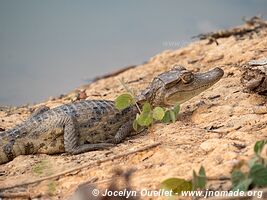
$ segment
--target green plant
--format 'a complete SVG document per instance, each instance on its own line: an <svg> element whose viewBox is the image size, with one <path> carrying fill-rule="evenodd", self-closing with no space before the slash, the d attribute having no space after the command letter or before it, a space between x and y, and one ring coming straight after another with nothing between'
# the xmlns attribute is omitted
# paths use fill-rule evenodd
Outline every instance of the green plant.
<svg viewBox="0 0 267 200"><path fill-rule="evenodd" d="M179 178L171 178L164 180L161 184L161 189L172 191L172 196L179 195L180 195L182 191L190 191L200 189L204 189L206 185L207 179L204 167L202 165L201 168L199 170L198 175L193 169L193 176L192 180L187 180Z"/></svg>
<svg viewBox="0 0 267 200"><path fill-rule="evenodd" d="M207 181L206 173L204 168L202 165L201 168L199 170L198 175L195 171L194 169L193 172L193 178L192 180L193 190L201 189L205 189Z"/></svg>
<svg viewBox="0 0 267 200"><path fill-rule="evenodd" d="M242 172L240 168L234 169L231 176L232 183L233 189L234 191L238 190L242 191L246 191L250 188L260 187L264 187L267 186L267 168L266 166L267 160L260 156L264 146L265 145L267 144L267 140L263 140L261 141L257 141L254 146L254 151L255 155L247 164L248 168L249 168L248 172Z"/></svg>
<svg viewBox="0 0 267 200"><path fill-rule="evenodd" d="M49 188L47 189L48 195L53 196L56 194L56 186L57 186L55 181L50 181L47 186Z"/></svg>
<svg viewBox="0 0 267 200"><path fill-rule="evenodd" d="M266 159L261 156L263 148L267 143L267 140L263 140L261 141L257 141L254 146L254 150L255 156L246 164L249 168L248 172L242 172L241 169L242 166L239 166L239 168L234 169L231 175L232 189L234 191L246 191L253 188L258 187L267 187L267 163ZM205 170L203 166L200 167L198 174L193 170L192 180L190 181L178 178L171 178L164 180L161 184L161 188L167 190L172 191L174 195L179 195L183 191L189 191L204 190L206 186L208 178L207 178ZM173 197L168 199L174 199Z"/></svg>
<svg viewBox="0 0 267 200"><path fill-rule="evenodd" d="M139 112L136 116L136 118L133 123L133 128L137 131L139 126L143 127L147 127L151 125L155 121L160 121L166 123L170 123L170 121L175 122L178 114L180 110L180 106L181 105L177 104L171 109L166 109L158 106L153 108L152 107L148 102L144 102L141 110L136 100L136 96L133 90L128 87L124 82L123 80L119 80L127 92L120 95L115 99L115 107L120 110L126 109L126 108L134 105L138 108Z"/></svg>
<svg viewBox="0 0 267 200"><path fill-rule="evenodd" d="M152 107L148 102L144 102L141 109L135 100L136 98L133 93L125 93L118 96L115 100L115 107L120 110L122 110L130 106L136 105L137 109L138 108L139 112L136 116L136 118L133 123L133 126L136 131L140 125L142 127L147 127L151 125L155 121L161 121L165 123L169 123L170 121L175 122L180 109L180 108L179 104L177 104L172 108L174 109L166 109L158 106L153 108Z"/></svg>
<svg viewBox="0 0 267 200"><path fill-rule="evenodd" d="M34 174L39 176L46 175L50 175L52 174L51 167L51 162L50 164L48 160L42 160L39 162L34 165L33 164L32 170Z"/></svg>

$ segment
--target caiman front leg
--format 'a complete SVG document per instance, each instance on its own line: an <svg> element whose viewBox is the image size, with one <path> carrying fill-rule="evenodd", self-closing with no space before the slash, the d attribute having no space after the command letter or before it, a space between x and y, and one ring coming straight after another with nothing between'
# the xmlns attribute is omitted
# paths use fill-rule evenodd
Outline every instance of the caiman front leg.
<svg viewBox="0 0 267 200"><path fill-rule="evenodd" d="M109 143L117 144L121 142L128 136L129 136L134 129L133 128L133 122L134 121L130 120L129 121L120 127L113 139L108 140Z"/></svg>
<svg viewBox="0 0 267 200"><path fill-rule="evenodd" d="M112 144L108 143L87 144L80 144L79 141L79 131L77 128L77 123L75 119L71 117L68 116L66 119L64 129L64 142L65 152L72 154L78 154L94 150L103 149L113 146Z"/></svg>

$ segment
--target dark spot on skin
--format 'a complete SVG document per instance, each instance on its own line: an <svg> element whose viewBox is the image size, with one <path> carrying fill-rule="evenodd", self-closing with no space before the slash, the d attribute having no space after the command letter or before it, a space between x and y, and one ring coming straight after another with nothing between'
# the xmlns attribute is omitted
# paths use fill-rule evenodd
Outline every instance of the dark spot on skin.
<svg viewBox="0 0 267 200"><path fill-rule="evenodd" d="M121 116L121 114L120 113L116 113L115 116L115 118L120 118Z"/></svg>
<svg viewBox="0 0 267 200"><path fill-rule="evenodd" d="M118 121L118 119L116 118L112 118L108 120L108 124L112 125L117 123Z"/></svg>
<svg viewBox="0 0 267 200"><path fill-rule="evenodd" d="M105 125L103 126L103 130L107 132L112 130L111 129L109 126Z"/></svg>
<svg viewBox="0 0 267 200"><path fill-rule="evenodd" d="M91 132L90 135L93 136L100 134L96 131L93 132Z"/></svg>
<svg viewBox="0 0 267 200"><path fill-rule="evenodd" d="M74 114L75 117L79 117L79 114L77 113Z"/></svg>
<svg viewBox="0 0 267 200"><path fill-rule="evenodd" d="M50 145L53 147L55 147L57 142L55 141L57 140L53 140Z"/></svg>
<svg viewBox="0 0 267 200"><path fill-rule="evenodd" d="M43 119L38 116L36 119L38 122L41 122L42 120Z"/></svg>
<svg viewBox="0 0 267 200"><path fill-rule="evenodd" d="M15 138L10 138L9 141L10 144L13 145L14 145L15 141Z"/></svg>
<svg viewBox="0 0 267 200"><path fill-rule="evenodd" d="M92 124L90 123L85 124L81 125L82 128L88 128L92 127Z"/></svg>
<svg viewBox="0 0 267 200"><path fill-rule="evenodd" d="M88 123L86 124L85 124L81 127L86 128L90 128L94 125L92 123Z"/></svg>
<svg viewBox="0 0 267 200"><path fill-rule="evenodd" d="M9 160L13 160L14 156L15 157L12 152L13 146L13 144L9 144L11 143L8 144L3 147L3 151L6 155L8 159Z"/></svg>
<svg viewBox="0 0 267 200"><path fill-rule="evenodd" d="M28 142L25 146L25 153L26 155L31 154L34 152L34 146L32 142Z"/></svg>
<svg viewBox="0 0 267 200"><path fill-rule="evenodd" d="M40 148L43 148L45 145L45 143L41 143L40 146Z"/></svg>
<svg viewBox="0 0 267 200"><path fill-rule="evenodd" d="M96 114L99 115L103 114L102 113L100 110L96 110Z"/></svg>
<svg viewBox="0 0 267 200"><path fill-rule="evenodd" d="M128 107L130 108L127 108L123 110L122 109L122 113L121 111L122 115L126 115L130 110L132 108Z"/></svg>
<svg viewBox="0 0 267 200"><path fill-rule="evenodd" d="M69 109L71 113L75 113L75 109L72 107L69 108Z"/></svg>
<svg viewBox="0 0 267 200"><path fill-rule="evenodd" d="M95 116L97 117L92 117L90 120L91 123L93 123L101 120L101 117L99 116Z"/></svg>
<svg viewBox="0 0 267 200"><path fill-rule="evenodd" d="M65 150L65 149L64 145L60 145L59 147L60 151L64 152Z"/></svg>

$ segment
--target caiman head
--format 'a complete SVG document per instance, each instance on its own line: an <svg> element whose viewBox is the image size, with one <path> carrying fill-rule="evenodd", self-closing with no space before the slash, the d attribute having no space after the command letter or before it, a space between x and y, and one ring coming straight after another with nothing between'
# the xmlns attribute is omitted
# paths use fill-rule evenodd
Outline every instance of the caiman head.
<svg viewBox="0 0 267 200"><path fill-rule="evenodd" d="M213 85L220 80L224 73L222 69L217 67L207 72L201 73L194 73L180 66L177 66L169 71L163 73L154 78L147 89L145 90L138 96L137 101L141 103L147 100L151 105L156 106L163 106L167 107L175 105L177 103L181 104L192 98L197 95L209 88Z"/></svg>

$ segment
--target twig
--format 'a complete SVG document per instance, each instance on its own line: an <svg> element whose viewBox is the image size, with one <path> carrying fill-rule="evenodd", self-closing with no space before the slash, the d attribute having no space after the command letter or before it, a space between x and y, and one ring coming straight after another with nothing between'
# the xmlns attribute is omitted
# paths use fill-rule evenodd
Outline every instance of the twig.
<svg viewBox="0 0 267 200"><path fill-rule="evenodd" d="M220 181L231 180L231 177L223 176L219 177L207 177L207 180L214 181Z"/></svg>
<svg viewBox="0 0 267 200"><path fill-rule="evenodd" d="M24 198L28 199L30 198L30 194L26 192L20 192L14 193L16 192L12 193L14 192L10 193L6 192L4 193L0 193L0 198L7 198L11 199L18 198Z"/></svg>
<svg viewBox="0 0 267 200"><path fill-rule="evenodd" d="M94 78L90 83L90 84L95 82L99 80L111 77L116 76L130 69L137 67L137 65L131 65L133 66L128 66L113 72L106 74L105 75Z"/></svg>
<svg viewBox="0 0 267 200"><path fill-rule="evenodd" d="M98 161L84 164L84 165L74 168L67 170L57 174L42 178L41 178L37 180L21 183L20 183L5 187L0 187L0 191L13 188L22 186L26 186L32 184L38 183L43 181L46 180L57 178L63 175L65 175L72 172L81 170L81 169L99 165L99 164L117 159L128 156L129 155L148 150L152 148L154 148L160 145L162 143L158 142L135 150L125 153L113 156L113 157L108 158Z"/></svg>

